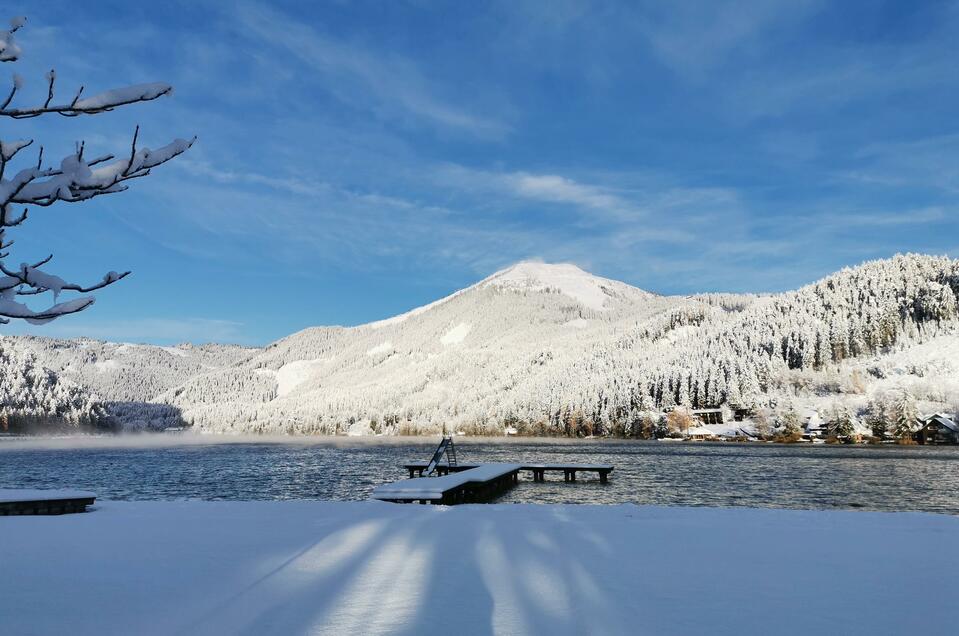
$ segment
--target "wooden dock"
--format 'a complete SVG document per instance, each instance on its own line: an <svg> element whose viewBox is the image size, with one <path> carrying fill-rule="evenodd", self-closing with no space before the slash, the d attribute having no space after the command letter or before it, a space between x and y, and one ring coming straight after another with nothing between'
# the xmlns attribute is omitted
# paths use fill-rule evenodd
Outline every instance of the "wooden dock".
<svg viewBox="0 0 959 636"><path fill-rule="evenodd" d="M0 489L0 516L21 515L57 515L86 512L86 508L95 502L96 496L93 492L78 491L31 489Z"/></svg>
<svg viewBox="0 0 959 636"><path fill-rule="evenodd" d="M518 473L521 467L516 464L487 464L485 465L474 465L469 469L446 471L444 475L437 477L419 477L381 485L374 489L372 499L397 503L411 503L453 505L463 503L485 503L494 499L513 486L518 480Z"/></svg>
<svg viewBox="0 0 959 636"><path fill-rule="evenodd" d="M563 472L565 482L575 482L577 473L598 473L600 483L607 483L609 474L615 468L611 465L599 464L520 464L518 470L530 472L534 481L540 482L545 481L546 472ZM444 475L471 470L482 464L465 464L451 465L437 464L434 471L440 475ZM417 462L404 463L404 467L409 473L410 478L422 477L430 462Z"/></svg>
<svg viewBox="0 0 959 636"><path fill-rule="evenodd" d="M575 482L579 472L596 473L601 483L606 483L613 466L604 464L558 464L542 463L520 464L511 463L465 464L457 462L455 447L451 436L444 436L428 462L415 461L403 464L411 479L379 485L370 496L374 499L398 503L411 503L451 505L461 503L484 503L493 500L518 482L518 476L521 471L529 471L534 482L545 482L546 472L563 472L565 482ZM445 455L446 464L440 463Z"/></svg>

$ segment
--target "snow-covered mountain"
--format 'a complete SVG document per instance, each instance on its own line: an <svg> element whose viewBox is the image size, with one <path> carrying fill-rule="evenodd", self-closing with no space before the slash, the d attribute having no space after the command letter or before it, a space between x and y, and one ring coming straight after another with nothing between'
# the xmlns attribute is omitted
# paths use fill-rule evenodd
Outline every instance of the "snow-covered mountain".
<svg viewBox="0 0 959 636"><path fill-rule="evenodd" d="M520 263L438 301L393 318L355 327L317 327L301 331L259 350L147 347L123 373L111 369L123 361L123 345L97 344L105 353L90 357L77 342L62 350L33 352L44 367L98 395L107 395L115 378L123 378L111 398L132 405L119 419L135 422L137 409L167 409L203 430L221 432L358 433L436 431L501 432L505 424L537 434L619 433L631 430L643 413L676 405L830 409L840 404L861 418L882 407L890 394L906 389L928 409L952 409L959 400L959 364L940 352L958 349L959 260L907 254L845 270L794 292L763 296L710 294L687 297L661 296L563 264Z"/></svg>
<svg viewBox="0 0 959 636"><path fill-rule="evenodd" d="M660 297L619 282L593 276L574 266L520 263L437 302L396 317L353 328L311 328L276 342L236 367L201 376L160 397L183 409L184 415L204 429L324 433L359 429L440 428L444 423L480 427L509 416L511 411L551 385L553 375L566 365L626 336L636 327L671 309L698 304L684 299Z"/></svg>
<svg viewBox="0 0 959 636"><path fill-rule="evenodd" d="M497 433L507 423L527 432L552 433L622 431L644 411L682 404L693 406L738 405L764 406L788 403L790 397L825 407L840 399L863 411L871 399L866 388L879 378L855 365L878 356L879 360L935 337L952 339L956 321L957 262L933 257L903 256L850 269L794 292L763 297L743 295L663 297L614 281L593 276L574 266L520 263L439 301L389 320L352 328L312 328L278 341L237 366L197 377L159 398L180 408L199 428L216 431L275 431L309 433L460 430ZM953 398L937 389L924 390L914 374L901 377L924 400L944 406Z"/></svg>

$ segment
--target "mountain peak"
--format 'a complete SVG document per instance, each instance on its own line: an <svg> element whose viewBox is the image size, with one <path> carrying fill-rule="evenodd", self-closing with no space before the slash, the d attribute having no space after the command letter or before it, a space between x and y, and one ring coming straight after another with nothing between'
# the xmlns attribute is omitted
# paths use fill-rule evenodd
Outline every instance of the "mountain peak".
<svg viewBox="0 0 959 636"><path fill-rule="evenodd" d="M538 261L521 261L497 272L473 285L457 291L443 298L393 317L369 323L361 326L377 329L398 324L411 317L423 314L459 296L484 287L493 287L515 291L556 291L593 310L606 311L606 299L620 295L645 298L653 295L623 282L596 276L571 263L546 263Z"/></svg>
<svg viewBox="0 0 959 636"><path fill-rule="evenodd" d="M605 310L606 299L612 296L611 291L639 293L647 293L621 282L596 276L571 263L559 263L555 264L533 261L522 261L498 272L481 282L480 286L493 286L507 289L539 291L548 289L556 290L589 308L599 311Z"/></svg>

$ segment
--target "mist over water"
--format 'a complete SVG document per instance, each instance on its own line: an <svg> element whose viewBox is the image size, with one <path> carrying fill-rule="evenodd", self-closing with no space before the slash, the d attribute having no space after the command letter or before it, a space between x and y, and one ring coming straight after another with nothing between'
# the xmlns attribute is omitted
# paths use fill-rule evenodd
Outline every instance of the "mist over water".
<svg viewBox="0 0 959 636"><path fill-rule="evenodd" d="M605 486L592 475L582 475L577 483L564 483L561 475L549 475L547 483L535 483L523 473L519 485L498 501L506 503L576 503L770 507L816 509L864 509L894 511L925 511L959 514L959 447L829 446L547 440L459 439L456 444L460 462L610 463L616 468ZM428 459L437 441L426 438L232 438L168 435L90 438L35 439L0 439L0 487L90 489L104 499L178 499L245 500L296 499L365 500L376 485L407 477L403 462Z"/></svg>

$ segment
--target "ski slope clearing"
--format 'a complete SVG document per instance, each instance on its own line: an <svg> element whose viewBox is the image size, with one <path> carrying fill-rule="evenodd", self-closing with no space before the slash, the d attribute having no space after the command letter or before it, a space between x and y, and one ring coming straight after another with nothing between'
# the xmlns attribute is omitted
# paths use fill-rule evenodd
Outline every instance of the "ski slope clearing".
<svg viewBox="0 0 959 636"><path fill-rule="evenodd" d="M931 514L687 508L502 505L445 507L405 506L374 502L103 502L87 515L0 518L0 564L0 610L5 634L432 634L438 623L458 634L921 634L929 636L955 634L955 611L950 602L926 602L931 590L949 597L959 570L959 518Z"/></svg>

